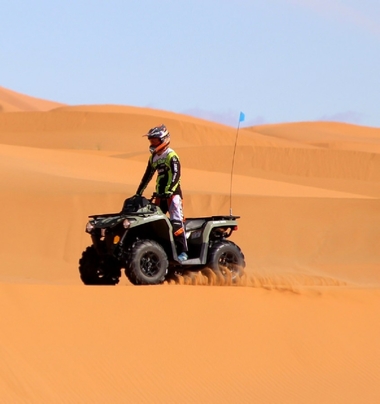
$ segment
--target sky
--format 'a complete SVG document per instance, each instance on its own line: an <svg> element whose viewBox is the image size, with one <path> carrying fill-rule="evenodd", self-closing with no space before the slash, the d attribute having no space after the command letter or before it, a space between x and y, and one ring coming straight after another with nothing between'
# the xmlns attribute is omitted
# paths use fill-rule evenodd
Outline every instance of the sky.
<svg viewBox="0 0 380 404"><path fill-rule="evenodd" d="M87 104L109 104L147 107L191 115L237 127L240 111L245 113L245 125L324 120L380 127L380 0L138 0L13 0L2 3L0 15L0 86L31 96L72 105Z"/></svg>

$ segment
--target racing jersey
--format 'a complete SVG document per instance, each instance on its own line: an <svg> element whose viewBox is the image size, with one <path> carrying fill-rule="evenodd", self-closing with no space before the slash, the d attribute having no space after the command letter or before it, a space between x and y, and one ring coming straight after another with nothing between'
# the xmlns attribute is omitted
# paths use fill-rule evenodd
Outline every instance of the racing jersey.
<svg viewBox="0 0 380 404"><path fill-rule="evenodd" d="M156 171L157 171L156 189L155 192L161 195L169 193L178 194L182 199L182 194L180 186L180 179L181 171L179 158L175 151L169 148L160 155L155 154L151 156L148 161L147 167L136 193L141 195L149 183Z"/></svg>

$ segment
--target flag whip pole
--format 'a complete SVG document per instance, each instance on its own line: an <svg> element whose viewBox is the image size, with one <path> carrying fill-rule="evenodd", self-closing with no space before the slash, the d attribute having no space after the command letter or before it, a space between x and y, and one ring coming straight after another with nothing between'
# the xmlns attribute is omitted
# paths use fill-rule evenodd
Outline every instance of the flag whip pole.
<svg viewBox="0 0 380 404"><path fill-rule="evenodd" d="M240 123L244 121L245 117L245 114L242 112L240 112L238 124L235 139L234 150L233 154L231 171L230 182L230 216L232 216L232 192L233 174L234 166L236 150L238 137L240 125Z"/></svg>

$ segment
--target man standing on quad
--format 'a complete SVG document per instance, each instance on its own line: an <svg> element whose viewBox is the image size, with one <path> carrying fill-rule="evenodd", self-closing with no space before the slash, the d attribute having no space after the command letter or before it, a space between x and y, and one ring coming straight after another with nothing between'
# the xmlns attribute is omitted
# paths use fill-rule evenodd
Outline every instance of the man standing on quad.
<svg viewBox="0 0 380 404"><path fill-rule="evenodd" d="M179 158L175 151L169 147L170 141L170 134L165 124L151 129L146 135L150 143L149 150L151 154L147 167L140 184L136 192L137 195L142 196L143 192L157 170L156 191L157 196L155 202L161 209L165 213L169 212L174 234L174 238L177 246L178 260L182 262L188 259L187 250L187 243L185 234L182 203L182 193L180 185L181 169Z"/></svg>

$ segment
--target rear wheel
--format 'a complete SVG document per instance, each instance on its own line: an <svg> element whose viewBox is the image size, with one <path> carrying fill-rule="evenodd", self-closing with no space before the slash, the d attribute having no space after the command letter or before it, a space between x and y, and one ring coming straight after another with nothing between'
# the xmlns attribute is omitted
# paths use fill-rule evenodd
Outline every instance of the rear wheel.
<svg viewBox="0 0 380 404"><path fill-rule="evenodd" d="M242 252L238 246L234 243L230 241L224 240L215 243L210 249L209 253L209 257L207 266L212 269L215 273L220 274L225 278L228 278L230 275L232 282L237 281L238 278L244 274L244 269L245 265L244 256Z"/></svg>
<svg viewBox="0 0 380 404"><path fill-rule="evenodd" d="M82 257L79 261L79 270L81 279L85 285L116 285L119 281L121 274L120 267L117 262L113 257L105 257L105 259L100 258L94 246L90 246L82 253Z"/></svg>
<svg viewBox="0 0 380 404"><path fill-rule="evenodd" d="M152 240L139 240L132 245L127 264L127 267L125 271L126 275L132 284L137 285L153 285L163 283L168 272L168 265L169 265L167 256L161 245Z"/></svg>

